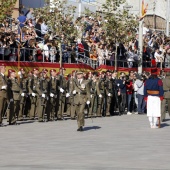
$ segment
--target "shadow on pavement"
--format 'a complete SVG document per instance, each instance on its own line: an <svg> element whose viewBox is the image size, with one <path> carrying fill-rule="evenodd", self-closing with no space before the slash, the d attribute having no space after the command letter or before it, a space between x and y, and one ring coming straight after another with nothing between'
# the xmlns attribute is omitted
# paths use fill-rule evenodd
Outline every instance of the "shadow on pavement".
<svg viewBox="0 0 170 170"><path fill-rule="evenodd" d="M163 122L165 122L170 121L170 119L164 119Z"/></svg>
<svg viewBox="0 0 170 170"><path fill-rule="evenodd" d="M28 124L36 122L34 120L32 121L17 121L18 124Z"/></svg>
<svg viewBox="0 0 170 170"><path fill-rule="evenodd" d="M90 126L88 127L84 127L83 130L86 131L93 130L97 130L101 128L102 127L96 126Z"/></svg>
<svg viewBox="0 0 170 170"><path fill-rule="evenodd" d="M170 126L170 125L166 123L162 123L161 125L161 129L162 128L169 126Z"/></svg>

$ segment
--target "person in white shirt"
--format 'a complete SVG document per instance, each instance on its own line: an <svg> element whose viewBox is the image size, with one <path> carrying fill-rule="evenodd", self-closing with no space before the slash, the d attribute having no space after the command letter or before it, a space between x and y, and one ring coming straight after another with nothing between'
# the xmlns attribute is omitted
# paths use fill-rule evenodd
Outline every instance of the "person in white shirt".
<svg viewBox="0 0 170 170"><path fill-rule="evenodd" d="M161 64L164 60L164 56L161 54L159 54L159 49L156 49L154 55L155 61L156 59L157 67L160 67L160 62Z"/></svg>
<svg viewBox="0 0 170 170"><path fill-rule="evenodd" d="M44 36L44 35L48 33L48 27L45 23L44 21L41 25L41 33L43 38Z"/></svg>

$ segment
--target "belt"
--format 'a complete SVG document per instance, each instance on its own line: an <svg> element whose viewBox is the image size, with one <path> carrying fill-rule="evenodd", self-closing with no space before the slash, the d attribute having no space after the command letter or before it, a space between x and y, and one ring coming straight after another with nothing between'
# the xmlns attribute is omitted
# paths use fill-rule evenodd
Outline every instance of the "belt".
<svg viewBox="0 0 170 170"><path fill-rule="evenodd" d="M1 89L0 91L6 91L6 89Z"/></svg>
<svg viewBox="0 0 170 170"><path fill-rule="evenodd" d="M13 91L13 93L20 93L20 91Z"/></svg>
<svg viewBox="0 0 170 170"><path fill-rule="evenodd" d="M159 93L159 91L155 90L147 90L147 93L153 95L158 95Z"/></svg>
<svg viewBox="0 0 170 170"><path fill-rule="evenodd" d="M84 92L76 92L76 94L81 94L86 95L86 93Z"/></svg>

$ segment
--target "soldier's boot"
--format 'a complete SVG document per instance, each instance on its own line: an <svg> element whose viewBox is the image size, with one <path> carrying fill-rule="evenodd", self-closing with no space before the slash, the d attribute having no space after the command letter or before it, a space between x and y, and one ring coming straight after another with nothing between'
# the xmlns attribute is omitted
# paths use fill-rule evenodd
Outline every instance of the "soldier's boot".
<svg viewBox="0 0 170 170"><path fill-rule="evenodd" d="M106 116L110 116L110 103L107 103L106 114Z"/></svg>

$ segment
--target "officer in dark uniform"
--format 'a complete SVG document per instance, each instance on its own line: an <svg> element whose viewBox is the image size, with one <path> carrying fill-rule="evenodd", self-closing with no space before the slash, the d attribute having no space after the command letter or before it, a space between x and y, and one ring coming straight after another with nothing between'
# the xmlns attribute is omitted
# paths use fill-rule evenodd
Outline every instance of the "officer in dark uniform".
<svg viewBox="0 0 170 170"><path fill-rule="evenodd" d="M117 71L114 71L112 74L113 89L113 94L112 103L112 107L113 109L111 114L113 115L117 115L116 111L117 112L118 109L118 115L121 115L120 110L120 97L119 99L120 95L120 90L118 81L117 76Z"/></svg>
<svg viewBox="0 0 170 170"><path fill-rule="evenodd" d="M107 72L107 76L106 87L106 116L110 116L113 111L112 110L113 108L111 106L113 95L113 86L112 73L111 72Z"/></svg>
<svg viewBox="0 0 170 170"><path fill-rule="evenodd" d="M56 76L56 71L57 70L53 69L51 70L50 71L50 75L51 75L49 83L49 106L50 104L49 110L49 114L47 115L47 119L48 121L52 121L55 120L56 107L57 95L58 88L58 84Z"/></svg>
<svg viewBox="0 0 170 170"><path fill-rule="evenodd" d="M16 120L21 121L23 120L23 116L26 109L25 108L27 95L28 93L28 80L25 76L25 72L24 68L20 68L20 71L18 73L19 77L20 87L22 90L20 104L20 108L18 116L18 119Z"/></svg>
<svg viewBox="0 0 170 170"><path fill-rule="evenodd" d="M91 116L95 117L97 115L98 99L96 86L97 86L99 80L98 79L98 74L97 72L93 72L92 75L92 81L89 82L90 94L90 103L88 117L93 117Z"/></svg>
<svg viewBox="0 0 170 170"><path fill-rule="evenodd" d="M8 80L10 89L11 89L10 104L10 110L9 121L9 125L13 125L16 124L16 117L18 114L20 104L21 96L20 94L22 94L22 89L21 89L18 81L16 77L16 73L15 70L10 70L12 69L8 70L9 75L10 79Z"/></svg>
<svg viewBox="0 0 170 170"><path fill-rule="evenodd" d="M33 71L33 76L32 76L30 80L29 78L30 83L29 81L29 92L31 100L31 106L30 115L30 119L34 119L36 114L37 114L38 103L38 99L39 95L38 92L40 92L39 86L40 82L39 77L39 70L38 68L34 68Z"/></svg>
<svg viewBox="0 0 170 170"><path fill-rule="evenodd" d="M67 82L64 76L65 68L61 67L59 71L60 71L60 73L57 78L58 80L58 109L57 116L58 120L63 120L64 108L65 108L66 92L66 86L67 86L66 82Z"/></svg>
<svg viewBox="0 0 170 170"><path fill-rule="evenodd" d="M26 107L25 112L26 117L30 118L30 114L31 106L32 100L31 102L32 98L31 91L30 90L31 82L33 74L33 71L30 70L28 73L27 77L28 85L27 84L28 91L26 99L26 102L25 109Z"/></svg>
<svg viewBox="0 0 170 170"><path fill-rule="evenodd" d="M73 94L71 93L73 90L73 85L74 79L71 73L70 75L69 73L68 78L66 91L67 93L66 92L66 97L67 111L66 110L67 115L71 117L71 120L75 119L75 110L73 113L71 109L72 109L73 101Z"/></svg>
<svg viewBox="0 0 170 170"><path fill-rule="evenodd" d="M105 113L106 109L105 111L106 106L105 108L106 104L105 106L106 102L106 76L104 71L102 71L101 74L101 79L100 77L98 84L97 82L96 87L98 98L98 104L97 117L102 117L102 115L105 116Z"/></svg>
<svg viewBox="0 0 170 170"><path fill-rule="evenodd" d="M48 70L47 69L43 69L42 72L42 77L40 79L40 88L41 94L39 104L39 111L41 115L41 118L44 122L45 118L44 119L45 112L48 116L49 114L49 109L47 108L49 105L49 82L50 80L47 75L48 74Z"/></svg>

